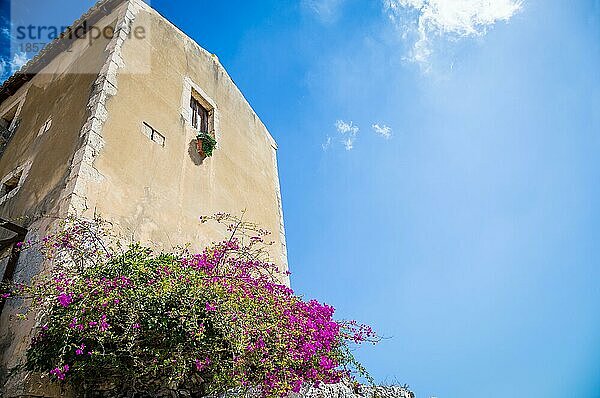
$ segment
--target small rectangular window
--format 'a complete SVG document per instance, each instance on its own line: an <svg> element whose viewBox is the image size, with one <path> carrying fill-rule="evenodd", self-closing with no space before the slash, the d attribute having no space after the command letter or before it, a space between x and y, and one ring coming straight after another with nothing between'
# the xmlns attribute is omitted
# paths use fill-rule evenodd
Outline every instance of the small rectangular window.
<svg viewBox="0 0 600 398"><path fill-rule="evenodd" d="M191 124L194 129L200 132L205 133L209 133L209 111L205 108L202 105L193 95L190 100L191 114Z"/></svg>
<svg viewBox="0 0 600 398"><path fill-rule="evenodd" d="M0 197L7 195L12 191L18 187L22 175L22 171L17 174L13 176L9 179L7 181L3 182L0 188Z"/></svg>
<svg viewBox="0 0 600 398"><path fill-rule="evenodd" d="M152 127L144 121L143 126L143 133L150 139L158 144L163 147L165 146L165 137Z"/></svg>
<svg viewBox="0 0 600 398"><path fill-rule="evenodd" d="M18 105L16 105L3 115L0 119L0 158L14 135L16 131L20 121L17 117L18 109Z"/></svg>
<svg viewBox="0 0 600 398"><path fill-rule="evenodd" d="M17 194L17 193L22 186L31 166L31 162L29 162L20 166L7 175L3 177L0 181L0 205L4 204L8 200Z"/></svg>

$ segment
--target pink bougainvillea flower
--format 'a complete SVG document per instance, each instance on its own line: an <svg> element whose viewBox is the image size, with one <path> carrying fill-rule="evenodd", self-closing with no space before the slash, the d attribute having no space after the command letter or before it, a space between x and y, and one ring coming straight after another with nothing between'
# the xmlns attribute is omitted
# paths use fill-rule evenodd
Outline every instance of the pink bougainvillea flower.
<svg viewBox="0 0 600 398"><path fill-rule="evenodd" d="M82 355L84 354L85 344L81 344L81 346L79 346L76 350L76 355Z"/></svg>
<svg viewBox="0 0 600 398"><path fill-rule="evenodd" d="M62 381L64 380L66 375L65 375L69 370L69 365L67 364L62 367L57 367L50 371L50 374L56 376L58 380Z"/></svg>
<svg viewBox="0 0 600 398"><path fill-rule="evenodd" d="M102 314L100 324L100 331L103 332L107 330L110 326L106 320L107 318L106 314Z"/></svg>
<svg viewBox="0 0 600 398"><path fill-rule="evenodd" d="M329 358L325 356L322 356L319 362L319 366L323 369L325 370L329 370L335 367L336 367L334 361Z"/></svg>
<svg viewBox="0 0 600 398"><path fill-rule="evenodd" d="M44 240L48 258L62 260L63 255L73 254L86 263L85 254L90 256L89 268L61 267L59 260L55 271L40 283L10 289L13 296L33 296L32 303L48 315L49 326L38 330L30 349L35 366L50 373L55 381L69 381L85 377L87 382L100 384L120 378L126 379L153 380L152 385L140 385L142 389L155 387L154 381L176 378L197 387L202 383L208 388L239 387L256 389L261 398L287 397L292 392L300 392L304 386L336 383L362 370L347 359L349 344L371 341L376 337L370 328L352 321L335 321L333 307L314 301L306 301L274 276L282 274L276 266L267 262L255 250L263 244L263 234L255 229L246 237L258 235L256 239L236 239L235 234L241 224L233 223L228 229L235 236L227 241L216 243L196 254L188 251L158 254L140 244L105 256L96 250L100 246L89 240L91 228L74 228Z"/></svg>
<svg viewBox="0 0 600 398"><path fill-rule="evenodd" d="M210 363L210 358L206 357L203 361L196 359L195 362L196 369L199 371L201 371L207 367Z"/></svg>
<svg viewBox="0 0 600 398"><path fill-rule="evenodd" d="M63 293L56 297L59 303L62 307L68 307L73 301L72 295L64 293Z"/></svg>

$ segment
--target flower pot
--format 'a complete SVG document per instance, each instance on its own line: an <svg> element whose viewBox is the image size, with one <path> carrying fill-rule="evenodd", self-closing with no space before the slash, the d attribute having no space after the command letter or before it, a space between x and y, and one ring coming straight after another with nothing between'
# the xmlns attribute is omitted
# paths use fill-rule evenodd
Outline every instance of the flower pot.
<svg viewBox="0 0 600 398"><path fill-rule="evenodd" d="M207 133L199 133L196 137L197 146L197 150L200 156L204 158L212 156L214 150L216 146L216 142L215 138Z"/></svg>
<svg viewBox="0 0 600 398"><path fill-rule="evenodd" d="M206 158L206 155L203 148L203 141L201 138L197 138L197 151L199 155L203 158Z"/></svg>

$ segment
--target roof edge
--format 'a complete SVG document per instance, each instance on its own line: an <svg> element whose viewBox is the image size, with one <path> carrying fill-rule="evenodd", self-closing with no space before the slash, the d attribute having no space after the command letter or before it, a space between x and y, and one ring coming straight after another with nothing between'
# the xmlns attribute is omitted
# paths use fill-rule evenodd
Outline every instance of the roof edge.
<svg viewBox="0 0 600 398"><path fill-rule="evenodd" d="M103 17L109 14L116 8L122 4L131 1L137 1L145 4L150 11L153 12L165 21L200 50L206 54L212 56L213 60L224 72L235 88L247 104L253 113L263 126L274 149L278 149L277 142L242 92L236 85L234 80L229 74L216 55L212 54L198 43L180 28L155 9L151 7L142 0L100 0L78 19L70 25L68 29L61 33L61 35L48 44L37 54L4 82L0 87L0 104L16 93L19 89L36 75L54 59L59 54L71 45L69 33L78 30L87 20L87 27L92 26Z"/></svg>
<svg viewBox="0 0 600 398"><path fill-rule="evenodd" d="M92 26L103 17L110 14L116 7L130 0L100 0L78 19L71 24L61 35L48 44L37 54L17 71L10 76L0 87L0 104L8 98L16 93L23 85L29 81L51 62L55 57L72 44L69 32L73 32L80 28L85 26L83 22L87 22L87 26Z"/></svg>

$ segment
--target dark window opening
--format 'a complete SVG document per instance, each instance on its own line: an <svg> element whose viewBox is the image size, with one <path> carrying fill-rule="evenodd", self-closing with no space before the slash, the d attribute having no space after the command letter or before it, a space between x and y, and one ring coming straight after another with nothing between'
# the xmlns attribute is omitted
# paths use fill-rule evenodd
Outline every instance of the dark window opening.
<svg viewBox="0 0 600 398"><path fill-rule="evenodd" d="M7 181L3 182L0 188L0 197L3 197L7 195L12 191L16 189L19 185L22 175L23 172L21 171L7 180Z"/></svg>
<svg viewBox="0 0 600 398"><path fill-rule="evenodd" d="M6 261L4 271L0 270L0 278L3 283L9 283L13 281L17 263L19 258L20 251L17 245L18 242L24 242L28 231L24 228L7 220L0 218L0 236L3 236L0 240L0 253L8 251L8 260ZM6 300L0 300L0 313L1 315ZM7 237L7 235L14 235L11 237Z"/></svg>
<svg viewBox="0 0 600 398"><path fill-rule="evenodd" d="M14 135L19 124L19 120L15 120L18 107L16 104L13 108L0 118L0 158L8 145L10 141Z"/></svg>
<svg viewBox="0 0 600 398"><path fill-rule="evenodd" d="M191 113L192 111L191 120L191 124L194 129L200 132L205 133L209 133L209 117L210 115L208 110L202 106L202 105L197 99L192 96L190 101Z"/></svg>

